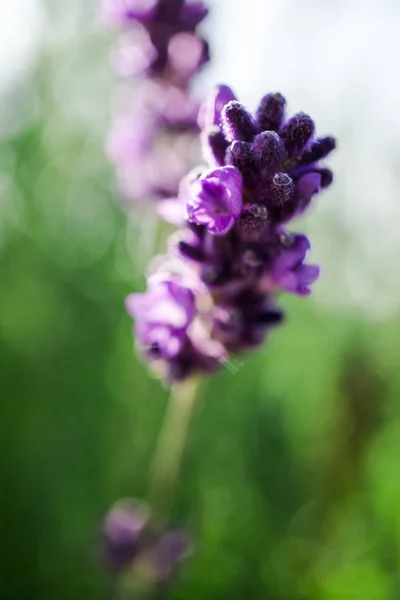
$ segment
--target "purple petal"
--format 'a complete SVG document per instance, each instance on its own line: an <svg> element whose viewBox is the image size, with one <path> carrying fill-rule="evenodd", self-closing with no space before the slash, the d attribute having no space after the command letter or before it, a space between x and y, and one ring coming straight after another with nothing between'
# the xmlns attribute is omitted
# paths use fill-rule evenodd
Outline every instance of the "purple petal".
<svg viewBox="0 0 400 600"><path fill-rule="evenodd" d="M180 16L184 24L194 30L207 15L209 10L201 0L198 0L184 5L181 10Z"/></svg>
<svg viewBox="0 0 400 600"><path fill-rule="evenodd" d="M207 129L216 125L219 126L221 121L221 114L224 107L227 103L237 99L230 87L224 85L219 85L209 96L203 105L199 114L199 126L203 129Z"/></svg>
<svg viewBox="0 0 400 600"><path fill-rule="evenodd" d="M311 197L320 191L321 187L321 175L316 172L312 172L300 177L296 185L299 202L303 203L308 201Z"/></svg>
<svg viewBox="0 0 400 600"><path fill-rule="evenodd" d="M285 274L280 280L280 286L287 291L287 292L306 296L311 293L309 286L318 278L320 271L319 267L316 265L305 265L303 264L293 271Z"/></svg>
<svg viewBox="0 0 400 600"><path fill-rule="evenodd" d="M145 21L153 15L159 0L103 0L101 8L101 19L104 24L110 26L119 26L130 23L133 21Z"/></svg>
<svg viewBox="0 0 400 600"><path fill-rule="evenodd" d="M232 215L236 220L240 215L243 202L242 195L243 178L239 170L232 166L226 166L221 168L219 172L221 183L225 185L229 190L231 194L231 205ZM209 176L213 176L213 172L211 172Z"/></svg>
<svg viewBox="0 0 400 600"><path fill-rule="evenodd" d="M167 222L173 225L180 226L184 225L185 215L185 208L183 202L178 198L170 198L158 201L156 209L158 214Z"/></svg>
<svg viewBox="0 0 400 600"><path fill-rule="evenodd" d="M239 218L243 202L242 195L242 187L243 181L241 173L233 166L218 168L208 172L191 184L186 197L186 209L188 218L191 222L206 226L209 231L221 236L231 229L235 222Z"/></svg>
<svg viewBox="0 0 400 600"><path fill-rule="evenodd" d="M188 79L194 75L198 70L202 62L204 54L204 42L191 33L187 32L180 32L171 38L168 47L168 53L169 63L173 70L183 78Z"/></svg>

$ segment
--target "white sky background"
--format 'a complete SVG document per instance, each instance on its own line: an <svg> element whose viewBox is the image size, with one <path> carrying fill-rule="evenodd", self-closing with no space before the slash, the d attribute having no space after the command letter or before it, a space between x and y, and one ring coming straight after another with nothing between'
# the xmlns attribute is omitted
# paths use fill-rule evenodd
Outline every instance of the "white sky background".
<svg viewBox="0 0 400 600"><path fill-rule="evenodd" d="M307 221L313 244L313 255L323 266L323 275L314 295L326 302L364 309L375 316L384 316L400 306L400 214L400 83L398 64L400 53L400 0L209 0L212 10L208 25L213 61L200 80L202 92L218 81L230 84L245 103L254 110L258 98L268 91L280 91L288 97L291 111L305 110L315 118L320 133L334 133L339 138L340 148L331 161L337 177L333 190L325 193ZM25 77L36 58L36 51L43 35L44 17L40 0L3 0L0 25L0 112L2 95L20 79Z"/></svg>
<svg viewBox="0 0 400 600"><path fill-rule="evenodd" d="M32 65L36 59L36 54L43 24L43 12L41 8L40 0L12 0L12 2L2 0L1 5L0 36L0 94L16 83Z"/></svg>

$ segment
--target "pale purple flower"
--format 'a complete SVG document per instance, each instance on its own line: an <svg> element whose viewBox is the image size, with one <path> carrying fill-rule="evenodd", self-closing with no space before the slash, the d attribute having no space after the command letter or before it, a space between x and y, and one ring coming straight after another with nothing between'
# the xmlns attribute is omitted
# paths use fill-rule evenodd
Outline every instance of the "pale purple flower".
<svg viewBox="0 0 400 600"><path fill-rule="evenodd" d="M155 359L163 358L172 360L183 348L186 341L187 329L195 315L195 297L193 291L171 280L159 280L155 276L149 283L148 291L143 294L131 294L126 301L126 308L128 312L135 320L135 334L143 350L151 357Z"/></svg>
<svg viewBox="0 0 400 600"><path fill-rule="evenodd" d="M125 198L135 203L161 199L166 196L176 196L181 178L194 166L200 157L198 115L200 105L190 90L192 79L209 59L209 50L207 42L196 30L209 11L201 0L192 2L185 0L103 0L102 19L107 24L121 27L121 32L117 48L113 53L112 63L118 74L127 79L135 79L135 96L125 114L118 118L111 132L107 150L111 159L116 165L116 177L119 188Z"/></svg>
<svg viewBox="0 0 400 600"><path fill-rule="evenodd" d="M275 259L273 270L271 276L275 283L282 289L290 293L307 296L311 293L310 285L315 282L319 275L320 270L317 265L308 265L304 264L305 257L307 252L310 248L310 243L306 236L297 234L286 236L285 245L279 256Z"/></svg>
<svg viewBox="0 0 400 600"><path fill-rule="evenodd" d="M190 221L199 225L204 225L211 234L224 235L231 229L239 217L242 209L242 177L237 168L228 166L211 170L193 182L187 192L186 203L187 216Z"/></svg>
<svg viewBox="0 0 400 600"><path fill-rule="evenodd" d="M184 529L161 529L155 528L151 518L151 513L145 503L130 498L118 501L110 510L106 517L103 528L103 550L105 562L110 569L118 573L129 570L140 578L156 583L166 582L174 575L177 568L192 553L193 545L191 538Z"/></svg>
<svg viewBox="0 0 400 600"><path fill-rule="evenodd" d="M105 559L109 567L114 570L119 571L130 565L137 554L139 550L143 532L148 523L149 517L149 512L145 505L135 500L126 499L118 501L109 512L105 520L103 530Z"/></svg>

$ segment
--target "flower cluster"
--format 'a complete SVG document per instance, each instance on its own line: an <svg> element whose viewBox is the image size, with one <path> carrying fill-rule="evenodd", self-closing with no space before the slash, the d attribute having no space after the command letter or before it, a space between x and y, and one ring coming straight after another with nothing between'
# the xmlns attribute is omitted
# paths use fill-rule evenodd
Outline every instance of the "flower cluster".
<svg viewBox="0 0 400 600"><path fill-rule="evenodd" d="M199 107L189 90L193 77L209 59L208 43L197 33L197 28L207 14L207 9L202 1L191 2L186 0L103 0L102 17L105 23L122 29L114 60L115 69L122 77L135 80L135 99L129 99L128 109L116 120L109 137L108 156L115 165L119 187L128 200L138 201L152 199L158 199L176 194L181 177L197 162L199 153L197 116Z"/></svg>
<svg viewBox="0 0 400 600"><path fill-rule="evenodd" d="M320 163L336 147L333 137L316 138L314 121L304 112L287 119L285 114L286 100L279 94L269 94L262 99L254 117L238 102L230 88L220 85L204 105L199 116L204 154L209 164L208 170L197 169L181 180L179 201L185 217L183 227L171 237L169 255L156 261L149 275L147 292L143 294L133 294L127 298L127 311L136 320L135 331L140 349L161 375L171 381L183 379L194 373L213 371L233 354L238 354L261 343L272 326L282 322L283 314L274 302L280 290L303 296L310 294L310 285L318 278L319 268L304 261L310 245L306 235L287 232L286 223L307 209L313 196L332 182L332 172Z"/></svg>
<svg viewBox="0 0 400 600"><path fill-rule="evenodd" d="M155 583L161 583L167 581L175 572L180 563L191 553L192 544L187 532L178 529L159 532L155 531L151 524L150 514L146 505L134 499L125 499L117 502L110 510L105 520L103 533L104 541L104 557L108 567L117 573L130 570L142 578Z"/></svg>

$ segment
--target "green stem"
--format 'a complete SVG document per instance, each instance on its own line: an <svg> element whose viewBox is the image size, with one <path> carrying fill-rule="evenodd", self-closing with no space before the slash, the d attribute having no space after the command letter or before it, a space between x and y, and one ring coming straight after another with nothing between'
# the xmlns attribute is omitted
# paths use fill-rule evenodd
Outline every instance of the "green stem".
<svg viewBox="0 0 400 600"><path fill-rule="evenodd" d="M172 389L164 420L158 439L150 474L149 491L149 499L153 512L153 518L160 526L166 523L170 513L174 491L179 472L190 423L198 393L199 379L191 379L186 382L175 386Z"/></svg>

